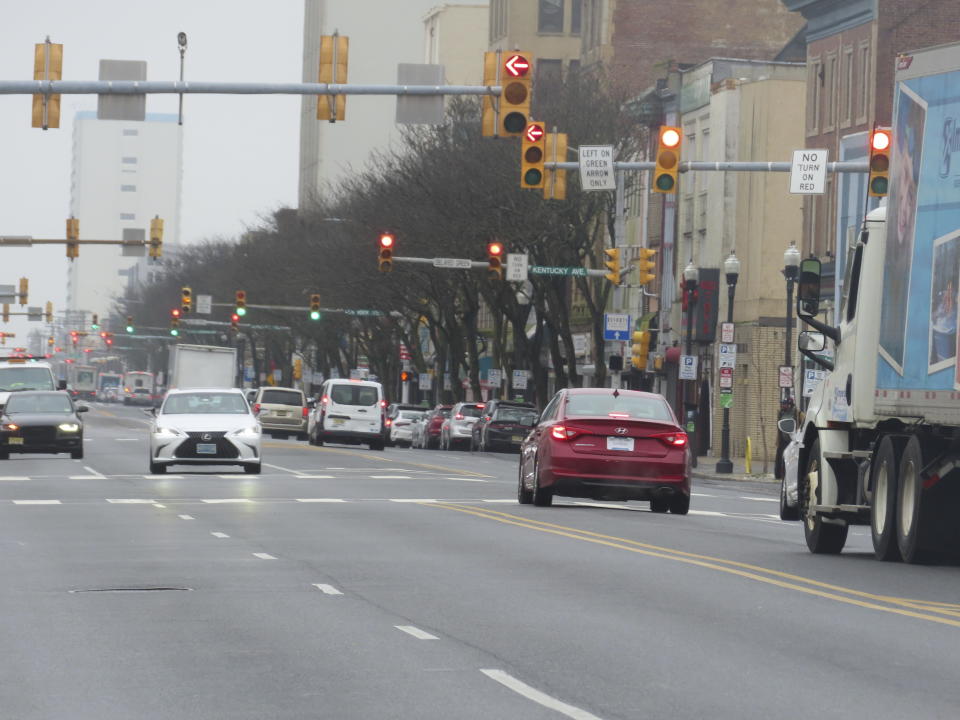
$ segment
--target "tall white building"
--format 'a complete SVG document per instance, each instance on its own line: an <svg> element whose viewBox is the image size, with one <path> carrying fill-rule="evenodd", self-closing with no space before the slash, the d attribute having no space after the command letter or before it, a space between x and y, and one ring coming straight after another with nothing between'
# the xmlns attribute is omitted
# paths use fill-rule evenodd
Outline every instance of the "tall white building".
<svg viewBox="0 0 960 720"><path fill-rule="evenodd" d="M101 120L91 111L77 113L74 124L70 214L79 219L80 239L122 239L124 229L140 229L148 239L151 218L158 216L164 220L164 255L179 244L183 153L182 128L173 114L146 114L144 121ZM81 245L79 258L70 263L67 285L67 309L73 311L97 313L105 319L113 308L115 298L123 296L129 282L146 281L152 265L146 258L124 257L118 245Z"/></svg>
<svg viewBox="0 0 960 720"><path fill-rule="evenodd" d="M452 85L481 85L483 78L483 54L488 48L489 3L441 3L430 9L423 17L424 33L424 63L444 65L446 83Z"/></svg>

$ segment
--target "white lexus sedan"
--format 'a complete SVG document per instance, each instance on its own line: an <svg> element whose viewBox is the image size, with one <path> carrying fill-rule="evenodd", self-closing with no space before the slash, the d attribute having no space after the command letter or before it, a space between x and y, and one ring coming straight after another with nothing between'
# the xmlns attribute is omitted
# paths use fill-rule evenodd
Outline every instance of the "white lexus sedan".
<svg viewBox="0 0 960 720"><path fill-rule="evenodd" d="M240 389L175 389L168 392L162 405L154 414L150 430L150 474L164 474L169 465L241 465L246 473L258 475L261 471L261 426Z"/></svg>

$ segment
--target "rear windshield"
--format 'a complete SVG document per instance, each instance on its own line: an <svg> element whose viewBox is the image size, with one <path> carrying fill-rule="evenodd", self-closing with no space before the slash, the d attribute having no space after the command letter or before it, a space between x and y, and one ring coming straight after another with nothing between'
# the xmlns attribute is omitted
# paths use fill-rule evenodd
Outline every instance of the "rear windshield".
<svg viewBox="0 0 960 720"><path fill-rule="evenodd" d="M398 418L407 419L415 419L423 416L425 412L421 411L404 410L399 412Z"/></svg>
<svg viewBox="0 0 960 720"><path fill-rule="evenodd" d="M249 414L249 407L244 397L237 393L197 392L199 393L184 393L169 396L163 406L161 414Z"/></svg>
<svg viewBox="0 0 960 720"><path fill-rule="evenodd" d="M45 367L34 367L24 366L22 367L10 367L0 368L0 391L23 390L55 390L51 371Z"/></svg>
<svg viewBox="0 0 960 720"><path fill-rule="evenodd" d="M466 417L480 417L482 414L482 407L478 407L475 405L468 405L460 407L459 413Z"/></svg>
<svg viewBox="0 0 960 720"><path fill-rule="evenodd" d="M612 393L608 394L594 394L575 394L568 395L566 410L566 416L607 416L611 414L624 415L633 418L673 422L668 406L664 401L657 397L645 397L625 394L621 394L615 397Z"/></svg>
<svg viewBox="0 0 960 720"><path fill-rule="evenodd" d="M260 400L261 404L277 404L293 406L303 406L303 401L301 394L297 392L282 390L264 390Z"/></svg>
<svg viewBox="0 0 960 720"><path fill-rule="evenodd" d="M72 406L70 401L66 396L56 395L15 395L10 396L5 409L6 414L29 413L72 413Z"/></svg>
<svg viewBox="0 0 960 720"><path fill-rule="evenodd" d="M511 422L527 426L533 426L539 414L535 410L511 407L501 408L496 410L491 420L493 422Z"/></svg>
<svg viewBox="0 0 960 720"><path fill-rule="evenodd" d="M336 404L358 406L372 406L376 404L378 400L378 392L376 387L351 384L338 384L331 387L330 397L332 402Z"/></svg>

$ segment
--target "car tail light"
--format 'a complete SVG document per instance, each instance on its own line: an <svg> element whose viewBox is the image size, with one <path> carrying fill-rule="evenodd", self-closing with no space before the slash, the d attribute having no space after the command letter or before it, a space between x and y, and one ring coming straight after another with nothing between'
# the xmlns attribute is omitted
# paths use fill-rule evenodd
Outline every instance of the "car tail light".
<svg viewBox="0 0 960 720"><path fill-rule="evenodd" d="M329 397L325 395L321 397L321 403L325 405L329 403Z"/></svg>
<svg viewBox="0 0 960 720"><path fill-rule="evenodd" d="M19 429L18 425L14 423L9 423L4 425L4 429L10 431L15 431Z"/></svg>
<svg viewBox="0 0 960 720"><path fill-rule="evenodd" d="M309 408L307 407L303 407L302 410L302 417L308 417L309 413Z"/></svg>
<svg viewBox="0 0 960 720"><path fill-rule="evenodd" d="M463 420L464 418L463 414L461 413L457 413L454 418L456 420Z"/></svg>
<svg viewBox="0 0 960 720"><path fill-rule="evenodd" d="M381 408L385 408L387 405L386 401L385 400L381 400L380 402L380 406Z"/></svg>
<svg viewBox="0 0 960 720"><path fill-rule="evenodd" d="M607 414L609 417L617 419L629 419L630 415L627 413L612 412Z"/></svg>
<svg viewBox="0 0 960 720"><path fill-rule="evenodd" d="M261 405L259 403L255 403L257 404L254 404L253 409L254 414L259 414L259 413L261 409Z"/></svg>
<svg viewBox="0 0 960 720"><path fill-rule="evenodd" d="M393 422L391 419L387 418L384 421L385 426L387 427L391 426Z"/></svg>
<svg viewBox="0 0 960 720"><path fill-rule="evenodd" d="M580 434L580 431L560 425L556 425L551 428L550 433L554 439L565 441L573 438Z"/></svg>
<svg viewBox="0 0 960 720"><path fill-rule="evenodd" d="M485 407L485 405L483 404L476 404L475 407L478 407L476 408L481 409Z"/></svg>
<svg viewBox="0 0 960 720"><path fill-rule="evenodd" d="M689 438L686 433L678 431L679 432L659 434L654 436L653 437L661 441L670 447L674 447L678 448L685 447Z"/></svg>

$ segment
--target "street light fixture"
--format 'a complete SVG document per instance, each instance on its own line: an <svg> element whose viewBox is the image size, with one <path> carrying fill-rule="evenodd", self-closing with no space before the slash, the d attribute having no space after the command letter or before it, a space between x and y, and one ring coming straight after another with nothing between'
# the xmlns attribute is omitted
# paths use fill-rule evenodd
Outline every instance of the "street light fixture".
<svg viewBox="0 0 960 720"><path fill-rule="evenodd" d="M692 356L693 317L696 298L696 289L699 278L699 270L691 260L683 270L684 288L687 295L687 323L686 356ZM695 390L696 379L686 381L685 396L685 429L690 439L688 446L691 448L691 463L692 467L697 467L697 447L695 443L696 425L696 413Z"/></svg>
<svg viewBox="0 0 960 720"><path fill-rule="evenodd" d="M724 270L727 284L728 294L727 323L733 323L734 314L733 310L736 285L739 277L741 263L732 249L730 254L724 262ZM716 473L731 474L733 467L730 458L730 430L729 407L723 407L723 421L721 439L721 458L716 465Z"/></svg>

